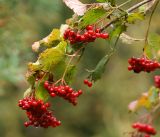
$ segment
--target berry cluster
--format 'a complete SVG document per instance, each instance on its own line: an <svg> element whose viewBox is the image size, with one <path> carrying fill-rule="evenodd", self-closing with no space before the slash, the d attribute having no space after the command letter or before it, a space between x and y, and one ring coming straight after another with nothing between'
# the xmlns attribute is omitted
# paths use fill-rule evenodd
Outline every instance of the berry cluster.
<svg viewBox="0 0 160 137"><path fill-rule="evenodd" d="M138 130L138 132L145 133L145 137L150 137L150 135L155 135L156 133L156 131L151 125L139 123L134 123L132 126L133 128Z"/></svg>
<svg viewBox="0 0 160 137"><path fill-rule="evenodd" d="M77 97L78 97L82 94L82 90L80 90L76 91L72 89L72 88L67 85L63 86L64 85L56 86L53 84L52 84L47 81L45 81L44 83L44 87L47 91L48 90L49 93L51 97L53 97L58 96L63 98L67 100L74 105L78 104L77 103Z"/></svg>
<svg viewBox="0 0 160 137"><path fill-rule="evenodd" d="M54 127L59 126L60 126L61 122L59 121L53 116L52 111L51 111L47 109L51 106L50 105L49 103L45 103L41 100L37 100L33 98L25 98L21 100L20 99L18 105L24 110L26 110L27 118L28 116L29 121L24 123L25 126L27 127L31 125L35 126L36 127L41 127L48 128L50 126Z"/></svg>
<svg viewBox="0 0 160 137"><path fill-rule="evenodd" d="M158 75L157 74L154 78L155 86L158 88L160 88L160 76Z"/></svg>
<svg viewBox="0 0 160 137"><path fill-rule="evenodd" d="M88 25L90 26L87 26L84 33L82 34L79 33L74 31L75 30L73 30L69 28L65 31L64 35L64 39L69 40L70 42L70 44L83 43L94 42L96 38L108 39L109 38L109 34L107 33L102 33L101 34L100 29L95 29L94 31L94 27L92 25Z"/></svg>
<svg viewBox="0 0 160 137"><path fill-rule="evenodd" d="M84 82L84 84L88 86L88 87L92 87L92 82L88 81L88 79L85 79Z"/></svg>
<svg viewBox="0 0 160 137"><path fill-rule="evenodd" d="M153 71L158 68L160 68L160 64L156 61L153 61L148 59L144 57L140 58L136 58L132 57L132 58L128 60L128 62L130 65L129 67L128 65L128 70L131 71L132 70L136 73L140 73L142 71L149 72Z"/></svg>

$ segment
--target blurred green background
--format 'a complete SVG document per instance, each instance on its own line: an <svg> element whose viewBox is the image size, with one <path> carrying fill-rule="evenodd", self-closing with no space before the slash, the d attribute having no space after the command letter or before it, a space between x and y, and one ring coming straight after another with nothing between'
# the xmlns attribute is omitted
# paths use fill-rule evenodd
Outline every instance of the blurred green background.
<svg viewBox="0 0 160 137"><path fill-rule="evenodd" d="M136 43L132 45L126 45L120 42L118 50L107 65L107 67L102 79L94 84L93 88L89 89L83 85L83 80L85 77L84 68L93 68L98 61L105 53L104 51L108 49L105 41L97 41L87 49L79 65L79 72L76 77L77 78L74 83L75 88L81 88L86 91L78 100L79 104L75 107L68 103L62 100L55 100L53 105L56 117L62 121L62 126L55 128L41 129L43 128L31 128L33 127L25 128L22 123L27 119L24 112L21 111L17 106L17 101L23 97L23 93L26 89L28 85L24 78L24 75L27 69L27 62L36 60L36 55L32 52L31 47L32 43L41 39L49 34L53 28L59 27L66 19L71 17L72 11L63 4L62 0L0 0L0 137L124 137L126 132L131 130L131 124L135 117L133 114L129 114L127 108L128 103L138 97L141 93L146 91L153 83L153 74L148 74L142 73L138 75L131 72L127 71L127 65L128 67L127 59L133 56L140 57L142 53L143 43ZM143 38L145 32L147 21L139 22L130 27L127 33L138 38ZM151 32L156 32L160 34L160 28L159 26L160 18L159 14L160 10L158 9L155 14L153 19ZM82 0L86 3L95 1ZM119 0L118 3L119 4L126 0ZM140 1L138 0L132 2L134 3Z"/></svg>

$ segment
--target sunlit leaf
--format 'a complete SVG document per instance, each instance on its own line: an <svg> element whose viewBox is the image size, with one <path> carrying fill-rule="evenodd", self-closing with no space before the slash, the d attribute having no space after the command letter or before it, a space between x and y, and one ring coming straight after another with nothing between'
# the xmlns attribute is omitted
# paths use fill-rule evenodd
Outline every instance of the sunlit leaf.
<svg viewBox="0 0 160 137"><path fill-rule="evenodd" d="M64 59L65 55L65 50L67 43L64 41L60 42L56 47L54 47L47 49L40 54L38 60L34 63L29 63L28 66L30 71L33 71L42 70L46 72L47 72L55 67L56 67L56 65Z"/></svg>
<svg viewBox="0 0 160 137"><path fill-rule="evenodd" d="M46 45L48 47L53 47L57 45L61 40L60 34L60 30L58 29L53 29L51 33L46 37L41 40L40 43Z"/></svg>
<svg viewBox="0 0 160 137"><path fill-rule="evenodd" d="M102 8L104 7L97 7L92 9L91 9L87 11L83 17L82 17L78 27L81 28L85 28L87 25L95 23L97 21L106 14L106 11Z"/></svg>
<svg viewBox="0 0 160 137"><path fill-rule="evenodd" d="M42 99L40 100L46 101L49 97L49 93L48 92L44 87L44 81L38 81L35 86L35 95L37 99Z"/></svg>
<svg viewBox="0 0 160 137"><path fill-rule="evenodd" d="M144 14L140 12L134 12L136 13L131 13L128 15L127 22L130 23L135 23L135 21L140 20L144 20Z"/></svg>

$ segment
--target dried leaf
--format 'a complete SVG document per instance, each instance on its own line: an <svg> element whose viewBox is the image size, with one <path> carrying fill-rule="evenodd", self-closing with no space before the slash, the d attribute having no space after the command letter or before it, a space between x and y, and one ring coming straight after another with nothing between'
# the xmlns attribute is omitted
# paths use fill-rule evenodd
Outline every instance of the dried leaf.
<svg viewBox="0 0 160 137"><path fill-rule="evenodd" d="M137 42L141 41L144 41L144 39L138 39L130 36L124 33L123 32L120 36L120 40L121 39L123 43L128 44L134 44L132 43L139 41Z"/></svg>
<svg viewBox="0 0 160 137"><path fill-rule="evenodd" d="M80 16L84 15L85 11L86 13L87 5L82 3L78 0L63 0L63 1L68 7L74 11L74 13L75 13Z"/></svg>

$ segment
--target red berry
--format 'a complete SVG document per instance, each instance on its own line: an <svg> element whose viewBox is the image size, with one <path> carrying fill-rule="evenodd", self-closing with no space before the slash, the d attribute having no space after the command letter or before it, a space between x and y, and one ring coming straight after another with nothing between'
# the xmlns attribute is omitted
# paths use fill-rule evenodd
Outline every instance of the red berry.
<svg viewBox="0 0 160 137"><path fill-rule="evenodd" d="M93 26L92 25L88 25L86 28L86 30L93 30Z"/></svg>
<svg viewBox="0 0 160 137"><path fill-rule="evenodd" d="M107 33L101 33L100 36L101 38L105 39L109 38L109 34Z"/></svg>
<svg viewBox="0 0 160 137"><path fill-rule="evenodd" d="M92 82L88 82L88 87L92 87Z"/></svg>
<svg viewBox="0 0 160 137"><path fill-rule="evenodd" d="M86 78L84 81L84 84L88 84L88 80Z"/></svg>

